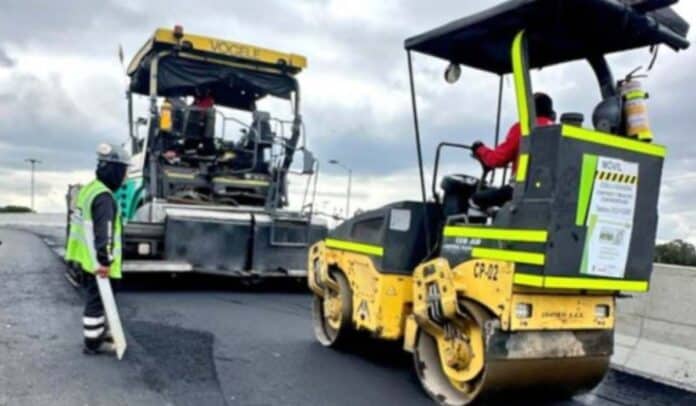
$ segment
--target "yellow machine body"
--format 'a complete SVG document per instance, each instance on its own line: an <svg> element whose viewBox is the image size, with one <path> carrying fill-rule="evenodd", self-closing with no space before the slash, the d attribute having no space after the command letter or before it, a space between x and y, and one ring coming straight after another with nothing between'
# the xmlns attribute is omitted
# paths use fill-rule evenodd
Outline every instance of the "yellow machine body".
<svg viewBox="0 0 696 406"><path fill-rule="evenodd" d="M575 391L579 388L590 389L604 376L612 350L615 304L614 292L537 288L514 284L515 266L513 262L479 259L465 261L452 267L446 258L437 258L417 266L411 276L383 273L375 264L376 250L369 251L364 244L347 243L340 248L327 246L327 242L319 242L310 248L308 283L315 296L327 300L329 291L340 289L338 278L345 278L351 298L350 320L344 321L352 330L368 332L373 338L400 342L406 351L416 353L419 345L431 339L442 374L452 387L475 396L484 391L493 391L537 385L553 381L555 373L563 377L557 384ZM523 379L510 377L511 371L523 371L531 369L543 371ZM563 369L576 368L578 373L562 375ZM423 380L433 372L420 370Z"/></svg>
<svg viewBox="0 0 696 406"><path fill-rule="evenodd" d="M423 264L416 269L414 275L415 284L414 314L417 319L424 320L428 318L428 303L424 300L429 297L428 289L436 287L439 295L444 318L456 318L459 300L466 299L482 306L498 319L503 331L546 330L575 330L612 329L614 325L614 297L612 292L592 292L584 293L579 291L531 289L513 284L514 263L489 260L470 260L451 268L447 260L440 258ZM515 310L519 306L524 306L532 310L528 316L519 315ZM606 313L606 317L597 317L596 312L599 305Z"/></svg>
<svg viewBox="0 0 696 406"><path fill-rule="evenodd" d="M411 276L382 274L376 268L369 255L335 249L327 248L324 242L319 242L310 249L308 279L310 287L315 294L324 296L323 286L330 285L335 285L336 281L331 278L329 269L340 270L348 279L353 295L352 323L357 330L363 330L371 332L376 337L387 340L396 340L402 338L407 315L411 313L413 297L413 280Z"/></svg>
<svg viewBox="0 0 696 406"><path fill-rule="evenodd" d="M410 322L420 321L427 325L428 313L428 289L437 286L444 318L454 319L457 315L458 303L461 299L469 300L483 307L498 319L503 331L613 329L615 304L613 292L594 291L550 290L513 285L515 263L490 260L470 260L451 268L447 260L440 258L424 263L417 268L412 276L383 274L377 269L369 255L337 249L327 248L323 241L310 248L309 267L309 286L316 295L323 295L323 286L335 284L330 275L330 269L343 273L348 279L353 295L352 323L357 330L366 330L383 339L394 340L404 338L407 329L406 322L411 314ZM530 316L520 315L514 311L519 305L531 308ZM406 337L405 346L407 350L412 350L413 337ZM604 312L601 316L596 313L599 307ZM416 331L411 327L410 334Z"/></svg>
<svg viewBox="0 0 696 406"><path fill-rule="evenodd" d="M307 67L307 59L303 55L278 51L249 44L211 37L187 33L183 33L179 39L173 29L159 28L134 57L128 67L127 74L132 74L142 62L143 58L154 49L173 47L181 43L186 44L185 50L203 54L210 59L221 58L219 59L234 58L242 66L250 63L265 65L266 69L281 67L291 72L296 73ZM186 53L188 57L194 59L195 55ZM262 69L256 66L257 70Z"/></svg>

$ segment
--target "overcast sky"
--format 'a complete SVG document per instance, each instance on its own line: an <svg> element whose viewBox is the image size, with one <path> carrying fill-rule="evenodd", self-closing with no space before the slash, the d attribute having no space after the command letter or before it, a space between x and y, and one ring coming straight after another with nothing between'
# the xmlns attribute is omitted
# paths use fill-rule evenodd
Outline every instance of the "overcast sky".
<svg viewBox="0 0 696 406"><path fill-rule="evenodd" d="M156 28L183 24L185 31L259 45L308 56L308 69L299 76L303 94L303 114L311 147L323 162L318 205L326 211L342 208L346 178L340 169L326 164L328 159L337 159L354 169L353 208L367 209L398 199L419 199L419 189L403 39L498 3L494 1L316 0L196 1L74 0L70 1L4 0L0 17L0 204L28 204L29 184L27 157L42 159L37 176L37 209L46 212L63 212L66 184L90 180L93 171L95 146L102 141L121 143L127 138L125 91L126 81L116 53L120 43L128 61ZM686 238L696 243L696 209L690 205L696 194L696 148L691 127L696 111L692 95L696 94L696 54L693 49L677 54L665 48L646 83L650 93L650 115L657 141L669 146L660 205L659 239ZM442 140L468 143L493 138L497 77L464 68L462 78L454 87L441 80L445 63L423 56L414 57L426 161L431 162L435 145ZM600 94L587 64L576 63L533 73L534 86L553 95L557 111L583 111L587 122ZM647 50L610 57L617 78L650 60ZM465 154L449 154L444 172L471 172L477 168ZM515 108L510 80L506 82L503 109L504 129L514 122ZM694 26L696 22L696 2L683 0L676 10Z"/></svg>

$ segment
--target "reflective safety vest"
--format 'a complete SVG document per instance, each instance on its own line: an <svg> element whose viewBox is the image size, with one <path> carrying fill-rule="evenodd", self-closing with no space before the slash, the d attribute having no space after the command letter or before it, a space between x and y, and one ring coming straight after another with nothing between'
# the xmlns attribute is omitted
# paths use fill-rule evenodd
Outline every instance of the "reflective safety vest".
<svg viewBox="0 0 696 406"><path fill-rule="evenodd" d="M112 192L100 181L96 179L80 189L74 210L70 217L70 223L69 234L65 257L66 261L72 261L80 264L83 271L94 274L100 265L97 259L95 240L94 225L92 219L92 205L96 197L106 192L113 198ZM116 215L113 221L111 245L106 247L112 262L110 267L109 278L121 279L122 247L122 241L121 237L122 231L121 216L119 207L116 203Z"/></svg>

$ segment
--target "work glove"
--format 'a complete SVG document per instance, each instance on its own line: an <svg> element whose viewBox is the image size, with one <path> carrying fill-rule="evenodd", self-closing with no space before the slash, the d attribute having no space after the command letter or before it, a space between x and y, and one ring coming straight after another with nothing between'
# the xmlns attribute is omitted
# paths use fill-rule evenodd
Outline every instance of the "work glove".
<svg viewBox="0 0 696 406"><path fill-rule="evenodd" d="M108 278L109 274L109 267L101 266L100 265L96 272L97 276L103 278Z"/></svg>
<svg viewBox="0 0 696 406"><path fill-rule="evenodd" d="M485 172L489 171L493 168L488 167L484 161L480 158L479 153L480 148L484 146L484 145L481 141L477 141L472 144L471 149L472 147L472 157L476 159L481 165L484 171Z"/></svg>
<svg viewBox="0 0 696 406"><path fill-rule="evenodd" d="M471 146L472 155L473 157L479 159L477 151L481 147L485 145L480 141L475 141Z"/></svg>

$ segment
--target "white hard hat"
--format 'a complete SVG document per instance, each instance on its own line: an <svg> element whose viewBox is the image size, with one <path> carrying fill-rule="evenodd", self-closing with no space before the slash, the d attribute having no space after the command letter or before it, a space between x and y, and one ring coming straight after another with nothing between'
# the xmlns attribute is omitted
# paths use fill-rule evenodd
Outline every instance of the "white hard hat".
<svg viewBox="0 0 696 406"><path fill-rule="evenodd" d="M130 154L122 147L114 144L102 143L97 148L97 156L99 161L104 162L108 162L119 163L125 165L130 165Z"/></svg>

